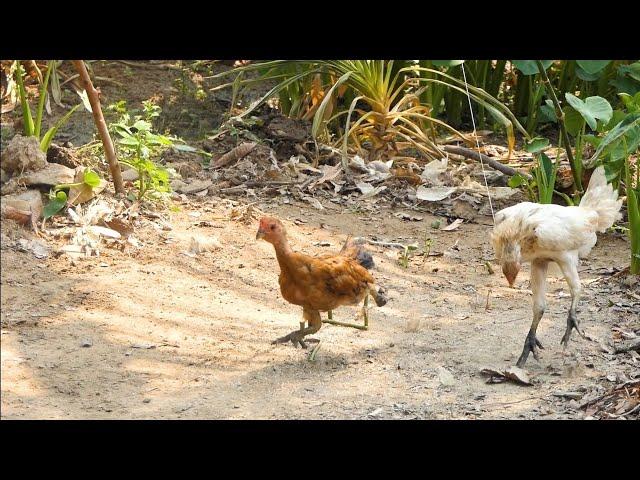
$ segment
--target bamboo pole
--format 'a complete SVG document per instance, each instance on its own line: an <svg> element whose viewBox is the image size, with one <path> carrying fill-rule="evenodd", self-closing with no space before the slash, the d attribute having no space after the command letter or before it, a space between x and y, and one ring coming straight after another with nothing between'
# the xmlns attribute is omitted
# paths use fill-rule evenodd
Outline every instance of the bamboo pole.
<svg viewBox="0 0 640 480"><path fill-rule="evenodd" d="M72 62L81 79L83 86L87 93L90 102L95 123L103 143L106 158L108 162L112 177L116 193L124 193L125 191L120 167L110 135L102 113L98 92L93 85L83 60L73 60Z"/></svg>

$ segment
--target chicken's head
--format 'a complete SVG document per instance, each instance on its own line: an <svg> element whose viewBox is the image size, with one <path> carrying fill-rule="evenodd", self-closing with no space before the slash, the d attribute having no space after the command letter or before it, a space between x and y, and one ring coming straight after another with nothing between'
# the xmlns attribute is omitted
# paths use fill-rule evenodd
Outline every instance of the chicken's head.
<svg viewBox="0 0 640 480"><path fill-rule="evenodd" d="M502 270L508 282L510 287L513 288L516 279L520 269L520 263L516 262L502 262Z"/></svg>
<svg viewBox="0 0 640 480"><path fill-rule="evenodd" d="M497 257L501 264L503 273L512 289L513 287L521 266L521 254L519 242L505 241L501 238L494 238L494 247L497 253Z"/></svg>
<svg viewBox="0 0 640 480"><path fill-rule="evenodd" d="M278 242L285 235L285 231L284 226L281 221L276 218L272 217L263 217L260 221L258 231L256 235L256 239L263 239L268 242L273 244Z"/></svg>

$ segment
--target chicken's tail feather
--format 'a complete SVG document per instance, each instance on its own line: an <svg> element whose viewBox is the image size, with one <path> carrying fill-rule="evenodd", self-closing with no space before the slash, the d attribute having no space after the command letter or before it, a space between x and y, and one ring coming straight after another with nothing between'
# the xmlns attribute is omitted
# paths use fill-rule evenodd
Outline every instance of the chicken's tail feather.
<svg viewBox="0 0 640 480"><path fill-rule="evenodd" d="M349 236L346 241L340 252L340 254L355 260L363 267L369 270L376 266L370 251L369 253L364 246L366 240L360 237L353 239Z"/></svg>
<svg viewBox="0 0 640 480"><path fill-rule="evenodd" d="M612 226L614 222L620 218L620 212L622 200L618 198L618 191L613 189L612 185L607 183L604 168L601 166L593 171L588 187L580 203L580 207L595 210L598 214L597 230L603 232Z"/></svg>
<svg viewBox="0 0 640 480"><path fill-rule="evenodd" d="M370 291L371 295L374 299L377 306L380 307L384 306L388 301L388 297L386 293L386 289L385 290L382 286L378 287L371 287Z"/></svg>

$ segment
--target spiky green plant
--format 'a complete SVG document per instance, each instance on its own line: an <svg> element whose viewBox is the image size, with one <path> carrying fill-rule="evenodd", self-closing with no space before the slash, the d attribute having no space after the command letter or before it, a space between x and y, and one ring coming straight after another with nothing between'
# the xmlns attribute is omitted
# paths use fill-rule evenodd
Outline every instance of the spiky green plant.
<svg viewBox="0 0 640 480"><path fill-rule="evenodd" d="M288 103L286 108L298 112L305 95L318 98L314 104L312 133L315 138L341 145L345 155L349 140L356 150L360 150L365 142L370 144L370 160L386 150L397 151L399 144L409 145L429 157L441 158L444 154L437 145L435 127L439 127L469 141L461 132L431 114L432 106L421 102L421 96L434 85L441 89L454 91L466 97L466 86L464 82L438 70L406 62L396 65L394 61L374 60L284 61L276 60L246 66L218 74L218 78L235 73L239 75L252 70L264 72L259 78L236 80L218 87L234 87L234 93L240 93L242 89L257 82L270 80L279 82L262 97L250 105L240 116L247 115L267 99L278 94L291 91L294 85L316 85L303 95L297 90L294 102ZM515 143L514 126L528 137L526 132L513 115L504 105L481 88L469 86L470 97L506 128L510 147ZM346 115L343 129L338 119ZM338 106L338 99L343 99L343 106Z"/></svg>
<svg viewBox="0 0 640 480"><path fill-rule="evenodd" d="M55 135L61 126L65 124L71 116L82 104L81 103L75 106L63 116L41 137L40 137L43 114L47 94L47 90L51 73L55 67L55 60L49 61L44 79L40 89L35 121L34 121L27 97L23 79L23 69L19 60L17 64L15 78L18 85L19 94L23 115L24 132L25 136L33 136L37 138L40 143L40 149L46 153Z"/></svg>

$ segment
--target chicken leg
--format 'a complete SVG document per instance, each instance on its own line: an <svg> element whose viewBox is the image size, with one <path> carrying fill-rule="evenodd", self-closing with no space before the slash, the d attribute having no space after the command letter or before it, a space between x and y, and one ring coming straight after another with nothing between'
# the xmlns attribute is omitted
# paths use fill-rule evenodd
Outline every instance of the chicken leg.
<svg viewBox="0 0 640 480"><path fill-rule="evenodd" d="M577 257L568 257L565 262L559 263L568 285L571 292L572 300L567 319L567 327L561 341L564 349L566 349L573 329L574 329L583 337L585 336L579 328L576 311L581 292L581 284L577 269L578 260Z"/></svg>
<svg viewBox="0 0 640 480"><path fill-rule="evenodd" d="M291 341L296 348L298 344L303 348L306 349L307 345L304 339L305 336L317 332L320 328L322 324L320 313L315 310L303 309L303 317L309 324L309 326L305 328L305 321L300 322L300 329L292 332L285 336L277 339L272 342L272 344L284 343ZM318 342L318 339L307 339L306 342Z"/></svg>
<svg viewBox="0 0 640 480"><path fill-rule="evenodd" d="M328 319L322 322L337 325L350 327L362 330L368 330L368 300L369 296L373 297L375 302L378 307L384 306L388 301L386 294L386 289L383 287L379 287L371 286L364 298L364 301L361 313L365 323L362 325L333 320L332 311L328 310Z"/></svg>
<svg viewBox="0 0 640 480"><path fill-rule="evenodd" d="M516 364L518 368L523 368L527 360L529 353L532 353L535 359L539 360L536 348L545 349L536 336L537 327L546 309L546 275L548 267L548 261L542 260L532 260L531 285L533 296L533 320L528 334L525 340L522 353Z"/></svg>

